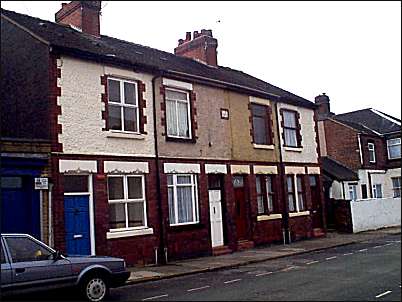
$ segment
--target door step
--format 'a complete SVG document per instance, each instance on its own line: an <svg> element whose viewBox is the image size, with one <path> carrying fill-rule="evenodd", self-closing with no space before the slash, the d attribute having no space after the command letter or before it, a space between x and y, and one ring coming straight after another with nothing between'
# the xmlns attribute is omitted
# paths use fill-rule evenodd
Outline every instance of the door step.
<svg viewBox="0 0 402 302"><path fill-rule="evenodd" d="M254 243L253 241L245 240L239 240L238 243L238 248L237 246L238 251L249 249L253 248L254 247Z"/></svg>
<svg viewBox="0 0 402 302"><path fill-rule="evenodd" d="M217 256L221 255L228 254L232 253L232 250L227 246L217 246L219 247L214 247L212 250L212 252L213 256Z"/></svg>
<svg viewBox="0 0 402 302"><path fill-rule="evenodd" d="M313 237L325 237L326 234L325 233L324 229L320 228L314 228L313 231Z"/></svg>

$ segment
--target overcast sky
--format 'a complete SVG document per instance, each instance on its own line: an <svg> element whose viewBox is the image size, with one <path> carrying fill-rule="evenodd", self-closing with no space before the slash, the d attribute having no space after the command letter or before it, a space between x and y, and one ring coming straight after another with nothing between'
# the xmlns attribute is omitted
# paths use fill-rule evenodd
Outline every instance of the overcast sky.
<svg viewBox="0 0 402 302"><path fill-rule="evenodd" d="M401 119L401 1L357 2L224 2L214 1L198 2L102 1L101 34L107 35L170 52L177 46L178 39L185 38L185 32L212 28L214 37L218 39L218 64L240 70L312 101L316 95L325 92L331 98L331 112L340 113L372 107ZM1 7L7 9L48 20L54 21L54 15L64 1L1 1Z"/></svg>

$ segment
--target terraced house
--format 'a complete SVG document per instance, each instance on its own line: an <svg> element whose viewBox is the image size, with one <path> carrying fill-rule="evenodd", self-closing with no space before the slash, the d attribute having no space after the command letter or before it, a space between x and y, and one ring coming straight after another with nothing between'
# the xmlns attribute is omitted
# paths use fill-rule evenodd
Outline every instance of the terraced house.
<svg viewBox="0 0 402 302"><path fill-rule="evenodd" d="M47 114L43 118L50 124L49 139L51 143L51 207L43 206L42 211L49 213L52 244L70 254L105 254L124 257L129 264L161 263L167 260L230 252L259 244L296 240L325 234L325 222L322 215L322 197L317 128L314 103L242 72L217 65L217 41L210 30L187 32L172 54L99 34L100 1L71 1L56 12L56 24L2 9L2 56L29 58L12 67L9 75L16 79L5 87L12 97L11 91L24 83L26 76L40 66L46 66L40 80L48 83L47 96L36 100L25 94L27 102L45 104ZM34 47L40 52L33 61L25 50ZM30 118L35 119L34 108Z"/></svg>

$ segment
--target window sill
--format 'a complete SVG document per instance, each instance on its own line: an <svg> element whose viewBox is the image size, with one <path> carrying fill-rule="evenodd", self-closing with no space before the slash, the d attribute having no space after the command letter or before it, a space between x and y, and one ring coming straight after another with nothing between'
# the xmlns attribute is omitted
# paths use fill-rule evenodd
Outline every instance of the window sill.
<svg viewBox="0 0 402 302"><path fill-rule="evenodd" d="M303 148L301 147L286 147L285 145L284 149L285 151L298 152L302 152L303 150Z"/></svg>
<svg viewBox="0 0 402 302"><path fill-rule="evenodd" d="M301 212L293 212L289 213L289 217L295 217L302 216L306 216L310 215L310 211L303 211Z"/></svg>
<svg viewBox="0 0 402 302"><path fill-rule="evenodd" d="M121 238L126 237L140 236L145 235L152 235L153 233L153 228L144 228L142 229L127 230L117 231L111 231L107 232L107 239Z"/></svg>
<svg viewBox="0 0 402 302"><path fill-rule="evenodd" d="M145 139L145 134L127 132L119 131L109 131L106 136L112 138L117 138L134 139L141 140Z"/></svg>
<svg viewBox="0 0 402 302"><path fill-rule="evenodd" d="M198 230L204 228L204 224L201 224L200 222L197 222L193 223L179 224L173 225L169 225L169 229L174 232L177 231L177 232L186 231Z"/></svg>
<svg viewBox="0 0 402 302"><path fill-rule="evenodd" d="M192 144L196 143L196 139L192 138L184 138L176 137L166 136L166 140L167 142L171 142L188 143L192 143Z"/></svg>
<svg viewBox="0 0 402 302"><path fill-rule="evenodd" d="M268 145L256 144L254 142L253 147L256 149L261 149L274 150L274 145L270 144L272 145Z"/></svg>
<svg viewBox="0 0 402 302"><path fill-rule="evenodd" d="M257 221L264 221L271 220L280 219L282 218L282 214L271 214L269 215L263 215L257 216Z"/></svg>

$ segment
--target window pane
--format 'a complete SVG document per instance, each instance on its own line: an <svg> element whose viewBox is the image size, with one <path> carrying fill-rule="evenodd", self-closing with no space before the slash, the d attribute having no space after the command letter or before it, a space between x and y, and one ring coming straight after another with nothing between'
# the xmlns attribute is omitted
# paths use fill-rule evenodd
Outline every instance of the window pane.
<svg viewBox="0 0 402 302"><path fill-rule="evenodd" d="M166 116L167 130L167 134L170 135L176 136L178 135L177 124L176 103L177 102L172 101L166 101Z"/></svg>
<svg viewBox="0 0 402 302"><path fill-rule="evenodd" d="M193 215L193 207L192 192L192 188L190 187L177 187L177 195L178 217L178 223L194 222Z"/></svg>
<svg viewBox="0 0 402 302"><path fill-rule="evenodd" d="M293 176L288 176L287 179L287 190L289 193L293 192Z"/></svg>
<svg viewBox="0 0 402 302"><path fill-rule="evenodd" d="M179 176L178 174L177 179L177 184L191 184L191 176Z"/></svg>
<svg viewBox="0 0 402 302"><path fill-rule="evenodd" d="M267 124L266 119L259 117L253 117L253 126L254 138L254 142L257 144L266 144L268 143L267 136Z"/></svg>
<svg viewBox="0 0 402 302"><path fill-rule="evenodd" d="M13 262L17 262L34 261L46 260L50 258L51 252L31 239L22 237L10 237L6 239Z"/></svg>
<svg viewBox="0 0 402 302"><path fill-rule="evenodd" d="M289 212L294 212L295 210L294 202L294 198L292 194L288 194L288 202Z"/></svg>
<svg viewBox="0 0 402 302"><path fill-rule="evenodd" d="M109 102L116 102L120 103L121 102L120 91L120 82L118 81L112 80L108 80L108 90Z"/></svg>
<svg viewBox="0 0 402 302"><path fill-rule="evenodd" d="M253 116L259 116L265 119L267 115L267 107L263 105L251 104L252 112Z"/></svg>
<svg viewBox="0 0 402 302"><path fill-rule="evenodd" d="M176 222L175 212L174 201L174 189L175 188L172 187L168 188L168 196L169 214L169 218L170 224L175 224Z"/></svg>
<svg viewBox="0 0 402 302"><path fill-rule="evenodd" d="M283 112L284 126L287 127L292 128L296 128L296 114L294 112L284 111Z"/></svg>
<svg viewBox="0 0 402 302"><path fill-rule="evenodd" d="M310 186L313 187L317 186L317 181L316 176L309 176L309 178Z"/></svg>
<svg viewBox="0 0 402 302"><path fill-rule="evenodd" d="M273 198L272 195L268 195L268 211L272 213L273 212L274 212L273 202Z"/></svg>
<svg viewBox="0 0 402 302"><path fill-rule="evenodd" d="M266 176L266 189L268 193L273 193L272 180L271 176Z"/></svg>
<svg viewBox="0 0 402 302"><path fill-rule="evenodd" d="M178 135L181 137L188 137L190 136L189 132L188 109L188 104L186 103L179 102L177 103L178 123L178 127L179 127L178 131Z"/></svg>
<svg viewBox="0 0 402 302"><path fill-rule="evenodd" d="M263 214L265 213L264 204L263 197L264 196L260 195L258 196L257 197L258 213L259 214Z"/></svg>
<svg viewBox="0 0 402 302"><path fill-rule="evenodd" d="M0 241L1 251L1 263L6 263L5 256L1 242Z"/></svg>
<svg viewBox="0 0 402 302"><path fill-rule="evenodd" d="M109 200L115 200L124 199L123 179L123 177L109 177L108 180L108 192Z"/></svg>
<svg viewBox="0 0 402 302"><path fill-rule="evenodd" d="M130 202L132 203L128 203L128 207L129 227L134 227L143 226L145 225L144 210L144 203L142 202Z"/></svg>
<svg viewBox="0 0 402 302"><path fill-rule="evenodd" d="M400 158L401 156L401 145L399 144L400 145L396 145L390 146L388 147L389 153L390 158Z"/></svg>
<svg viewBox="0 0 402 302"><path fill-rule="evenodd" d="M233 183L233 187L236 188L243 187L244 185L244 180L243 176L237 175L235 176L233 176L232 183Z"/></svg>
<svg viewBox="0 0 402 302"><path fill-rule="evenodd" d="M124 130L127 131L137 132L138 131L137 126L137 118L136 114L137 112L137 108L129 108L125 107L124 110Z"/></svg>
<svg viewBox="0 0 402 302"><path fill-rule="evenodd" d="M173 175L167 175L167 181L168 185L173 185Z"/></svg>
<svg viewBox="0 0 402 302"><path fill-rule="evenodd" d="M64 192L66 193L79 192L88 192L88 176L86 175L79 175L81 176L75 175L65 175L64 178Z"/></svg>
<svg viewBox="0 0 402 302"><path fill-rule="evenodd" d="M176 100L182 100L186 101L187 99L187 93L185 92L174 91L166 89L165 94L166 92L166 97L167 99Z"/></svg>
<svg viewBox="0 0 402 302"><path fill-rule="evenodd" d="M382 185L378 184L377 186L376 184L376 192L377 198L381 198L383 197L382 194Z"/></svg>
<svg viewBox="0 0 402 302"><path fill-rule="evenodd" d="M108 117L109 129L118 130L122 130L121 115L121 107L119 106L109 105L108 108Z"/></svg>
<svg viewBox="0 0 402 302"><path fill-rule="evenodd" d="M284 129L285 139L285 145L288 146L293 147L297 147L297 131L292 129Z"/></svg>
<svg viewBox="0 0 402 302"><path fill-rule="evenodd" d="M137 103L135 89L135 84L126 82L124 84L124 89L125 103L128 104L136 105Z"/></svg>
<svg viewBox="0 0 402 302"><path fill-rule="evenodd" d="M142 185L142 177L129 177L127 178L128 182L128 198L131 199L141 199L143 198Z"/></svg>
<svg viewBox="0 0 402 302"><path fill-rule="evenodd" d="M302 177L298 176L297 177L297 191L300 192L298 193L303 192L302 179Z"/></svg>
<svg viewBox="0 0 402 302"><path fill-rule="evenodd" d="M262 193L261 186L261 180L260 176L256 176L256 188L257 194L261 194Z"/></svg>
<svg viewBox="0 0 402 302"><path fill-rule="evenodd" d="M109 206L109 218L110 228L113 229L122 228L126 228L125 204L126 203L110 203Z"/></svg>
<svg viewBox="0 0 402 302"><path fill-rule="evenodd" d="M303 211L304 209L304 203L303 194L299 193L298 196L298 201L299 211Z"/></svg>

